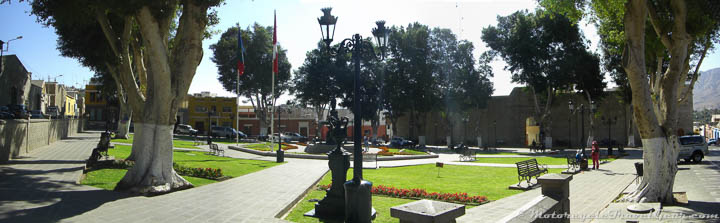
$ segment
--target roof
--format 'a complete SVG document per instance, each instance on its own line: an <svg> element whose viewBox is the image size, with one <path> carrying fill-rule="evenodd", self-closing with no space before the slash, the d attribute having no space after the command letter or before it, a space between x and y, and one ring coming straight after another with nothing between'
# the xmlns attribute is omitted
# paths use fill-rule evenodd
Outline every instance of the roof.
<svg viewBox="0 0 720 223"><path fill-rule="evenodd" d="M43 87L44 85L44 80L31 80L31 84L36 86Z"/></svg>

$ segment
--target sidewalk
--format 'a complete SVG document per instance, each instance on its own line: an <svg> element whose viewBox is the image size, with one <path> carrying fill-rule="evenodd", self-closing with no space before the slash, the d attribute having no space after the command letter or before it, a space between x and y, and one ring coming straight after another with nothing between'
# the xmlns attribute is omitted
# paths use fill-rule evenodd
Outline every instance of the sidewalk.
<svg viewBox="0 0 720 223"><path fill-rule="evenodd" d="M11 161L8 165L0 165L0 222L47 222L54 221L77 222L221 222L225 221L238 222L285 222L275 217L297 199L321 177L327 172L327 161L315 160L287 159L287 163L253 173L205 186L154 197L130 196L123 193L108 191L75 183L82 173L84 161L90 154L99 139L99 133L85 133L34 151L26 158ZM226 150L226 156L245 156Z"/></svg>
<svg viewBox="0 0 720 223"><path fill-rule="evenodd" d="M572 181L570 181L570 214L595 214L601 211L635 179L635 175L633 163L640 160L632 158L622 158L600 166L601 170L591 171L587 171L574 175ZM517 209L541 194L539 188L498 200L490 203L466 210L466 214L458 219L458 222L497 222L506 216L514 213ZM571 222L589 222L591 219L584 220L580 219L572 219Z"/></svg>

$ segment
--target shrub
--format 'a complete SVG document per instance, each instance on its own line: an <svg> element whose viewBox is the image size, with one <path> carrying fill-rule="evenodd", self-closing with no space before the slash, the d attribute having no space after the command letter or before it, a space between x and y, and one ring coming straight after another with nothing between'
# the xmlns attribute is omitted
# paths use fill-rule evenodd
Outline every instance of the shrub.
<svg viewBox="0 0 720 223"><path fill-rule="evenodd" d="M215 180L219 180L222 176L223 178L222 170L218 168L219 169L207 168L193 168L182 166L176 163L173 163L173 167L178 174L186 176L190 176L203 178Z"/></svg>
<svg viewBox="0 0 720 223"><path fill-rule="evenodd" d="M485 196L470 196L466 193L441 193L435 192L429 193L424 189L415 188L413 189L401 189L393 187L381 185L371 187L371 193L377 195L382 195L401 198L412 199L426 199L437 200L447 202L466 204L472 204L479 205L488 202L487 197ZM317 186L318 190L326 190L330 188L331 184Z"/></svg>

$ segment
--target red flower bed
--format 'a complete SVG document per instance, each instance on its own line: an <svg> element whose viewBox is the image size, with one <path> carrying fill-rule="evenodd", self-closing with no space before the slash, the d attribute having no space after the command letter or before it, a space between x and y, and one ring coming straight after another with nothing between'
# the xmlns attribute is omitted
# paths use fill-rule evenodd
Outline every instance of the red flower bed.
<svg viewBox="0 0 720 223"><path fill-rule="evenodd" d="M298 149L298 147L293 145L291 145L287 143L284 143L283 141L282 145L282 149L285 150Z"/></svg>
<svg viewBox="0 0 720 223"><path fill-rule="evenodd" d="M412 199L428 199L449 202L467 204L480 204L484 203L488 201L486 196L470 196L466 193L441 193L435 192L429 193L424 189L415 188L413 189L404 189L392 187L382 185L378 185L371 188L371 194L382 195L393 197ZM323 190L327 190L332 185L330 184L326 185L319 185L317 189Z"/></svg>

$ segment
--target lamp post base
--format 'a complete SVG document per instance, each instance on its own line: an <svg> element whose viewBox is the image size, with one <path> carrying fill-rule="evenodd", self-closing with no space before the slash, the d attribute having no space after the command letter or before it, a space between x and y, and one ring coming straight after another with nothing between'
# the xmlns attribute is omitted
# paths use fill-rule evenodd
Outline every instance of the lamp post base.
<svg viewBox="0 0 720 223"><path fill-rule="evenodd" d="M365 180L355 178L344 183L345 194L345 216L346 222L353 223L369 223L376 218L376 214L373 207L372 209L372 198L371 193L372 183Z"/></svg>

